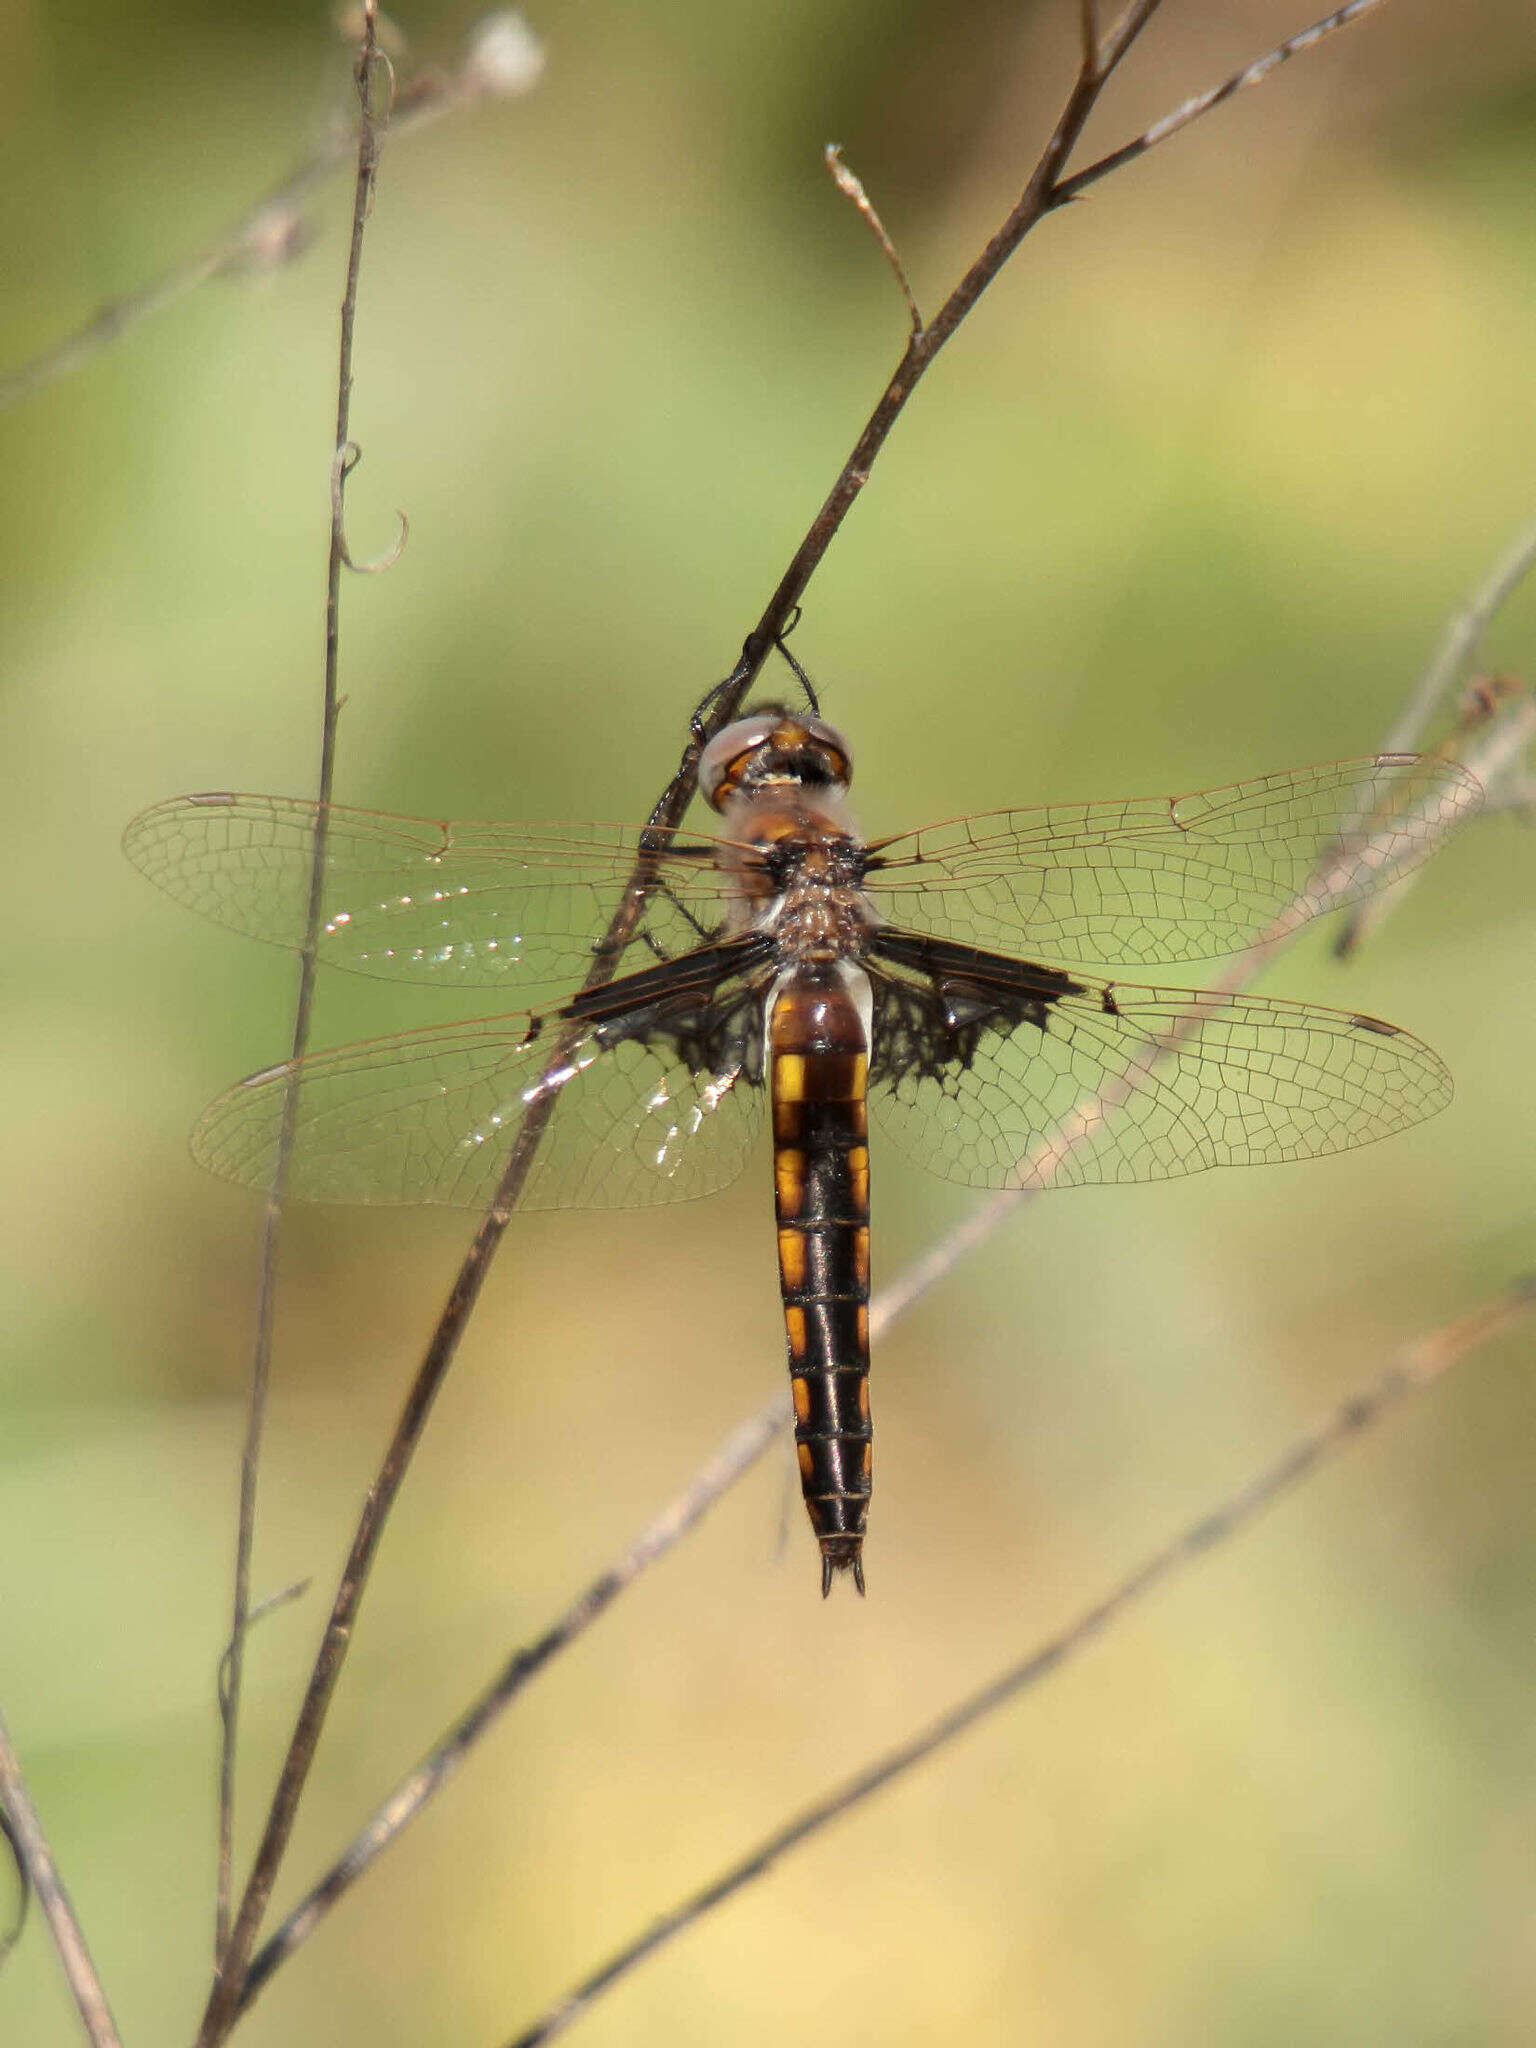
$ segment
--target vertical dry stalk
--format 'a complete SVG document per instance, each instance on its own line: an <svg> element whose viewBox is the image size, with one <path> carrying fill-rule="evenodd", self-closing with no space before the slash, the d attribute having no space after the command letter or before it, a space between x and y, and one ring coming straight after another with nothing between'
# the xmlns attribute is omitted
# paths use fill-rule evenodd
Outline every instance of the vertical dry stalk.
<svg viewBox="0 0 1536 2048"><path fill-rule="evenodd" d="M357 456L349 434L354 332L363 236L372 201L379 147L375 91L380 57L376 47L376 0L366 0L356 73L359 126L350 244L341 308L336 433L330 472L330 512L317 817L291 1043L291 1059L299 1062L308 1045L324 887L328 807L333 787L339 698L340 583L343 566L350 566L344 528L345 479ZM232 1615L228 1644L220 1668L221 1741L219 1775L215 1964L220 1972L230 1945L235 1771L245 1642L250 1620L251 1572L260 1459L268 1395L282 1213L297 1110L297 1078L287 1088L275 1168L265 1208L258 1300L241 1465Z"/></svg>

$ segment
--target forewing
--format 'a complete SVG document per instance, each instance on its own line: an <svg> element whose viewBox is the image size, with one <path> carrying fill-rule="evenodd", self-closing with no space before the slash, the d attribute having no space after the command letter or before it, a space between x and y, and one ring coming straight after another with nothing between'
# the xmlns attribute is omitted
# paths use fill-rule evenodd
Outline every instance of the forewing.
<svg viewBox="0 0 1536 2048"><path fill-rule="evenodd" d="M548 1099L554 1107L519 1200L520 1208L618 1209L690 1199L723 1188L740 1172L762 1118L761 994L743 980L637 1010L617 1009L570 1024L552 1018L530 1039L531 1019L519 1015L421 1030L311 1055L301 1062L288 1190L299 1199L330 1203L485 1206L498 1188L526 1115ZM214 1100L193 1131L192 1150L199 1163L227 1179L264 1190L271 1182L291 1068L286 1064L254 1076Z"/></svg>
<svg viewBox="0 0 1536 2048"><path fill-rule="evenodd" d="M897 924L982 947L1015 950L1022 941L1045 959L1151 964L1210 958L1237 951L1384 885L1422 862L1450 824L1478 803L1481 787L1459 764L1424 756L1387 755L1296 770L1179 798L1153 798L979 814L881 843L864 885L877 909Z"/></svg>
<svg viewBox="0 0 1536 2048"><path fill-rule="evenodd" d="M1369 1017L1273 999L1151 988L1063 975L1009 985L930 975L888 962L876 966L871 1101L878 1124L909 1154L945 1179L986 1189L1169 1179L1220 1165L1255 1164L1319 1156L1375 1141L1435 1114L1451 1099L1451 1077L1433 1050L1407 1033Z"/></svg>
<svg viewBox="0 0 1536 2048"><path fill-rule="evenodd" d="M599 824L527 825L437 822L334 806L329 810L319 956L323 963L366 975L442 985L515 987L519 996L559 998L578 987L638 858L641 834L628 827ZM297 799L217 793L173 799L144 812L127 827L124 851L145 876L192 910L247 936L290 948L300 945L308 906L317 806ZM662 854L625 965L676 957L719 933L727 906L727 885L714 857L718 843L690 835L686 847Z"/></svg>

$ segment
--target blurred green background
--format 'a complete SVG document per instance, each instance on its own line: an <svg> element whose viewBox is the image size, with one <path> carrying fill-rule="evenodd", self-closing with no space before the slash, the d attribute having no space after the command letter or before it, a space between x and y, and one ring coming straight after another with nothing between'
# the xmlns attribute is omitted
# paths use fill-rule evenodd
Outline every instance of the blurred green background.
<svg viewBox="0 0 1536 2048"><path fill-rule="evenodd" d="M815 584L796 646L855 745L862 819L872 831L997 804L1185 788L1376 747L1459 598L1536 503L1536 75L1525 6L1402 0L1044 226L935 369ZM880 1348L869 1600L823 1602L787 1453L769 1460L523 1702L252 2013L251 2043L496 2041L787 1812L1027 1647L1424 1329L1465 1311L1533 1261L1533 841L1507 817L1469 830L1348 970L1310 937L1266 985L1399 1019L1440 1047L1459 1078L1452 1111L1392 1145L1325 1163L1042 1200L930 1297ZM346 182L335 183L301 261L207 287L4 418L3 568L5 1341L0 1352L0 1696L128 2037L188 2036L211 1941L213 1669L225 1618L237 1436L257 1265L257 1203L197 1175L183 1136L207 1096L286 1046L292 963L182 914L119 859L125 819L187 788L311 789ZM641 817L669 773L691 703L730 664L901 346L893 284L818 154L834 138L869 185L930 309L1010 204L1068 77L1072 10L1063 2L543 8L544 86L388 147L364 262L350 528L360 556L412 518L400 566L345 590L340 798L436 815ZM1530 1334L1498 1343L1032 1696L737 1899L597 2008L579 2038L600 2044L935 2043L1528 2043L1536 2026L1536 1527ZM293 1898L511 1646L542 1627L783 1376L765 1160L735 1194L687 1210L515 1224L389 1534L279 1900ZM347 108L347 58L318 5L5 0L0 365L20 361L218 230ZM257 1587L315 1574L316 1589L255 1639L241 1776L247 1850L359 1497L470 1227L466 1217L327 1212L289 1223ZM1106 148L1303 22L1299 3L1171 6L1089 131ZM971 1206L876 1150L877 1280ZM51 1951L38 1924L0 1979L0 2040L31 2046L75 2038ZM451 1002L338 979L321 990L319 1044L451 1015ZM474 11L424 0L403 17L412 64L455 64ZM1536 591L1500 621L1489 660L1525 669Z"/></svg>

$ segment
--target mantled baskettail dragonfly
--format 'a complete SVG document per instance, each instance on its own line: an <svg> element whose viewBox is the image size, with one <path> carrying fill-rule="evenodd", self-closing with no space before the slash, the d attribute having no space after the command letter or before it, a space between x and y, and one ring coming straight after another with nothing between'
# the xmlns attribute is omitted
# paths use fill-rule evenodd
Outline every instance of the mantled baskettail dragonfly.
<svg viewBox="0 0 1536 2048"><path fill-rule="evenodd" d="M894 1144L946 1179L977 1188L1156 1180L1223 1165L1303 1158L1370 1142L1432 1115L1451 1098L1450 1075L1428 1045L1372 1017L1285 1000L1142 986L1078 972L1079 963L1156 965L1228 955L1402 875L1479 794L1474 778L1447 761L1395 755L1314 767L1186 796L987 812L873 842L859 836L848 805L849 745L818 716L771 704L722 729L702 754L698 790L719 816L719 835L678 837L650 858L641 912L609 982L571 998L642 849L639 830L600 824L442 823L329 806L319 961L366 975L433 984L513 988L549 1009L434 1027L307 1055L300 1065L289 1192L322 1202L486 1205L529 1108L554 1098L548 1129L523 1188L522 1206L616 1208L703 1196L736 1179L770 1104L778 1253L799 1468L827 1588L840 1571L863 1589L862 1549L870 1494L868 1109ZM302 800L214 793L169 800L135 819L124 844L136 867L187 906L253 938L293 946L304 925L318 812ZM193 1155L216 1174L263 1189L272 1177L291 1072L285 1063L221 1094L195 1127ZM1075 1142L1053 1154L1041 1142L1075 1113ZM1107 1088L1119 1106L1080 1115Z"/></svg>

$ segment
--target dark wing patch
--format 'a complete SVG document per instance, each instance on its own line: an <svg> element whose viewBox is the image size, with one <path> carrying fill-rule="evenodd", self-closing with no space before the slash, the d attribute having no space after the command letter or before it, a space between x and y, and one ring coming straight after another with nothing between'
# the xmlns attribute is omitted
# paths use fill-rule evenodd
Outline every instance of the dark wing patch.
<svg viewBox="0 0 1536 2048"><path fill-rule="evenodd" d="M976 1187L1072 1185L1168 1179L1222 1165L1265 1163L1318 1156L1372 1142L1433 1115L1451 1099L1451 1078L1432 1048L1381 1020L1294 1002L1100 982L999 959L985 967L971 949L882 932L869 962L875 1002L870 1094L875 1121L904 1151L945 1179Z"/></svg>
<svg viewBox="0 0 1536 2048"><path fill-rule="evenodd" d="M1479 802L1481 787L1460 765L1431 757L1388 755L1277 774L1176 799L1156 798L979 814L880 843L864 885L875 907L894 923L982 947L1014 951L1021 942L1050 959L1154 964L1230 954L1385 885L1423 861L1449 825Z"/></svg>
<svg viewBox="0 0 1536 2048"><path fill-rule="evenodd" d="M329 815L320 961L367 976L444 985L515 987L521 996L563 997L581 982L640 851L641 832L617 825L442 823L332 805ZM297 799L215 793L166 801L134 818L123 837L126 855L146 877L190 909L248 937L297 948L306 922L317 806ZM670 959L720 934L728 902L728 887L716 861L723 843L691 835L660 857L628 962Z"/></svg>
<svg viewBox="0 0 1536 2048"><path fill-rule="evenodd" d="M299 1199L332 1203L485 1206L499 1184L526 1112L546 1097L556 1104L518 1205L530 1209L617 1209L683 1200L714 1192L737 1178L760 1125L763 1080L761 946L743 941L742 974L678 975L670 993L650 976L638 1002L622 982L574 1019L515 1016L421 1030L310 1055L301 1063L289 1190ZM199 1163L229 1180L265 1189L273 1173L290 1071L286 1064L252 1077L216 1098L197 1124L191 1147Z"/></svg>

